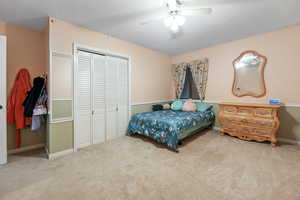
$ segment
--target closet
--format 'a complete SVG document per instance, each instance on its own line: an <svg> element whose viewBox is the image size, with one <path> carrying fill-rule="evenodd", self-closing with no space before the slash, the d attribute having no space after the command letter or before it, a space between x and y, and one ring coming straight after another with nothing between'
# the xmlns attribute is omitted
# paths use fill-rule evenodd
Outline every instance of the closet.
<svg viewBox="0 0 300 200"><path fill-rule="evenodd" d="M116 56L104 55L78 50L75 57L75 108L75 119L74 123L76 139L76 144L77 148L82 148L90 145L99 143L116 138L120 136L125 135L127 128L129 117L129 64L128 59Z"/></svg>

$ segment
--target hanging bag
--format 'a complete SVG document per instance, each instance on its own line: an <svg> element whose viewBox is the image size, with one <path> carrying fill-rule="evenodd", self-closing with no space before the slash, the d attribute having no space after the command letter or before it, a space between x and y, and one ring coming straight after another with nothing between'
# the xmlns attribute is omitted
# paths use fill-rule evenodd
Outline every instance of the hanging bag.
<svg viewBox="0 0 300 200"><path fill-rule="evenodd" d="M48 114L46 103L47 105L47 97L48 99L47 95L46 88L45 85L42 89L42 90L35 106L33 110L33 114L34 116L39 115L47 115L47 112Z"/></svg>

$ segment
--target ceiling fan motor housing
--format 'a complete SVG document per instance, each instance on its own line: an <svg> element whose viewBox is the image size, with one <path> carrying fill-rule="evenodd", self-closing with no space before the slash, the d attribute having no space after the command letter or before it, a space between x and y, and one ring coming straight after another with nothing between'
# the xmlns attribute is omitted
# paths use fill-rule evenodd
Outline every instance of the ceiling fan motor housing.
<svg viewBox="0 0 300 200"><path fill-rule="evenodd" d="M179 5L183 5L183 4L180 0L176 0L176 3Z"/></svg>
<svg viewBox="0 0 300 200"><path fill-rule="evenodd" d="M179 10L181 5L183 4L178 0L167 0L166 6L167 6L170 12L174 12Z"/></svg>

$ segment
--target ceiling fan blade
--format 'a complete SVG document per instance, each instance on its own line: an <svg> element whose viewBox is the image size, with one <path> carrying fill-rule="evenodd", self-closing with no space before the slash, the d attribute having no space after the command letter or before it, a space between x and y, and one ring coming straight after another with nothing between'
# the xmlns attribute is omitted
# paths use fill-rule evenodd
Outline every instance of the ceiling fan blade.
<svg viewBox="0 0 300 200"><path fill-rule="evenodd" d="M185 6L200 6L198 5L205 6L219 5L234 4L249 3L258 2L262 0L212 0L208 1L194 0L180 0L180 3Z"/></svg>
<svg viewBox="0 0 300 200"><path fill-rule="evenodd" d="M149 20L148 21L144 21L139 23L140 26L143 26L151 23L152 22L154 21Z"/></svg>
<svg viewBox="0 0 300 200"><path fill-rule="evenodd" d="M168 12L167 8L163 7L164 8L159 8L148 13L144 13L142 18L138 20L138 24L142 26L145 25L159 21L160 21L167 17L168 16Z"/></svg>
<svg viewBox="0 0 300 200"><path fill-rule="evenodd" d="M187 16L194 15L200 15L211 14L212 12L212 8L201 8L197 9L181 9L179 13L181 15Z"/></svg>
<svg viewBox="0 0 300 200"><path fill-rule="evenodd" d="M167 16L162 16L155 18L140 22L139 25L143 26L144 25L145 25L159 21L161 21Z"/></svg>

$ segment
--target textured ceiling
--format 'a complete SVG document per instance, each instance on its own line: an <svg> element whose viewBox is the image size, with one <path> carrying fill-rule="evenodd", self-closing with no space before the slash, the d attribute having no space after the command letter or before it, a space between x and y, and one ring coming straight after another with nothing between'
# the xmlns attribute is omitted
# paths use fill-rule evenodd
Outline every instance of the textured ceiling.
<svg viewBox="0 0 300 200"><path fill-rule="evenodd" d="M87 27L91 29L111 35L140 45L172 55L203 48L213 45L243 38L252 35L268 32L293 25L300 24L300 0L197 0L199 7L212 7L214 12L210 15L194 16L187 17L187 21L178 35L172 35L164 25L162 21L154 21L141 27L140 23L160 16L168 12L163 7L164 0L0 0L0 20L36 29L42 29L47 22L47 16L61 19Z"/></svg>

